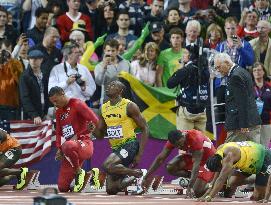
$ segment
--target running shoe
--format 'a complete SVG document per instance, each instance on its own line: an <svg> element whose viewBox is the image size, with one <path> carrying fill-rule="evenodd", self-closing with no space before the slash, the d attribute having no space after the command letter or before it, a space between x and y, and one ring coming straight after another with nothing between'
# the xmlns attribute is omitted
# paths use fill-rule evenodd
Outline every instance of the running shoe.
<svg viewBox="0 0 271 205"><path fill-rule="evenodd" d="M80 192L83 188L84 183L85 179L85 174L86 174L84 170L82 168L79 173L76 175L75 180L75 185L73 191L76 192Z"/></svg>
<svg viewBox="0 0 271 205"><path fill-rule="evenodd" d="M99 187L100 189L100 182L99 178L100 172L98 168L93 168L92 170L93 176L92 174L92 179L94 188L98 189Z"/></svg>
<svg viewBox="0 0 271 205"><path fill-rule="evenodd" d="M182 177L180 177L179 181L179 185L184 188L186 188L188 186L190 179Z"/></svg>
<svg viewBox="0 0 271 205"><path fill-rule="evenodd" d="M18 181L15 188L18 190L20 190L24 188L27 182L26 178L27 179L28 168L21 168L21 172L19 176L18 177Z"/></svg>

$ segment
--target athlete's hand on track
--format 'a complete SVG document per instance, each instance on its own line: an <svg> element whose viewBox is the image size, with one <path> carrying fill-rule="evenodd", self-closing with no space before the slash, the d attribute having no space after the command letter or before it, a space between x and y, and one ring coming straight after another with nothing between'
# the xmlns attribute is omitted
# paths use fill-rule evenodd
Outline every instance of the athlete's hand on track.
<svg viewBox="0 0 271 205"><path fill-rule="evenodd" d="M268 200L264 199L257 201L257 203L268 203Z"/></svg>
<svg viewBox="0 0 271 205"><path fill-rule="evenodd" d="M186 193L186 198L195 198L195 194L193 188L188 187Z"/></svg>

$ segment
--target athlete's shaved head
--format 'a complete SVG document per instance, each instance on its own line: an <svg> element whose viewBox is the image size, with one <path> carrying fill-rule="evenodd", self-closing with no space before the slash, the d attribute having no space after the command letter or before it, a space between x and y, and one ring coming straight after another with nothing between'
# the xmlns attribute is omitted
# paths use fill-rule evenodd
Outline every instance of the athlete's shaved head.
<svg viewBox="0 0 271 205"><path fill-rule="evenodd" d="M67 105L69 101L69 99L65 94L64 90L60 87L56 86L51 88L48 95L49 95L49 99L55 107L60 108L61 108Z"/></svg>
<svg viewBox="0 0 271 205"><path fill-rule="evenodd" d="M168 135L168 139L171 144L176 144L181 138L185 137L185 134L187 133L182 132L179 130L173 130L169 132Z"/></svg>
<svg viewBox="0 0 271 205"><path fill-rule="evenodd" d="M222 157L220 155L216 154L211 157L209 157L206 163L207 168L211 171L213 172L217 172L220 171L220 170L222 166Z"/></svg>

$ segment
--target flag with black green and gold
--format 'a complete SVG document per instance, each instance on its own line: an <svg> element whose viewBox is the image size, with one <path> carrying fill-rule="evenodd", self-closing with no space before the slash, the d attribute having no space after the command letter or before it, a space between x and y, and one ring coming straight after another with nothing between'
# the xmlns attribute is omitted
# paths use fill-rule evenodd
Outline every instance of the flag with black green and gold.
<svg viewBox="0 0 271 205"><path fill-rule="evenodd" d="M165 87L153 87L143 83L137 79L132 75L126 72L121 72L119 75L120 80L126 85L125 97L131 100L138 105L141 111L149 126L150 133L151 137L161 139L167 139L167 135L170 130L176 129L176 113L174 112L176 95L173 90Z"/></svg>

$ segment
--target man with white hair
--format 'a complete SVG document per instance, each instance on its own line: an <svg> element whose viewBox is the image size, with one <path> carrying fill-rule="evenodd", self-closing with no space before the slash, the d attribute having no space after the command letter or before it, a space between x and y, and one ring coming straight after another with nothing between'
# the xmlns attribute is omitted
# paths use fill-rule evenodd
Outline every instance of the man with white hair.
<svg viewBox="0 0 271 205"><path fill-rule="evenodd" d="M253 82L250 73L241 67L233 63L230 56L225 53L218 53L215 57L214 62L216 70L221 73L222 77L227 77L226 89L225 102L225 116L226 114L225 126L227 133L227 137L225 142L229 142L233 141L237 142L244 141L253 141L259 144L260 140L260 117L258 113L253 93Z"/></svg>
<svg viewBox="0 0 271 205"><path fill-rule="evenodd" d="M265 20L260 20L257 25L257 30L259 33L259 37L254 39L249 42L251 45L253 49L255 54L255 58L256 62L260 62L264 64L266 71L267 75L270 76L271 76L271 39L270 39L268 34L269 34L271 30L271 23Z"/></svg>

